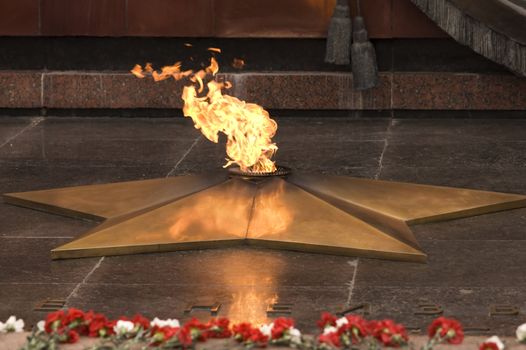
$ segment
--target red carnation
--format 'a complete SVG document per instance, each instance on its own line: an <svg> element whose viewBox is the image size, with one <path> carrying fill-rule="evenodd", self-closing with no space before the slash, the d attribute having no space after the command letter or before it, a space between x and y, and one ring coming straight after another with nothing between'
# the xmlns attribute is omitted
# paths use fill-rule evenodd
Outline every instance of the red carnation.
<svg viewBox="0 0 526 350"><path fill-rule="evenodd" d="M208 323L207 328L208 328L206 336L208 338L230 338L232 335L229 325L230 321L226 318L221 318L217 319L213 319Z"/></svg>
<svg viewBox="0 0 526 350"><path fill-rule="evenodd" d="M323 312L321 316L321 318L317 323L318 327L323 330L325 327L330 326L336 326L336 322L337 318L332 314L327 312Z"/></svg>
<svg viewBox="0 0 526 350"><path fill-rule="evenodd" d="M261 347L265 347L268 343L269 337L265 335L257 328L253 328L250 332L250 335L247 341L257 346Z"/></svg>
<svg viewBox="0 0 526 350"><path fill-rule="evenodd" d="M241 324L237 324L232 327L232 330L234 334L234 338L239 341L245 341L250 337L252 329L252 325L249 323L239 323Z"/></svg>
<svg viewBox="0 0 526 350"><path fill-rule="evenodd" d="M80 337L78 333L74 330L69 330L67 336L67 343L74 343L78 342L78 341Z"/></svg>
<svg viewBox="0 0 526 350"><path fill-rule="evenodd" d="M47 315L45 322L45 330L47 333L51 333L58 330L59 329L64 327L65 315L65 314L64 310L57 310L59 311L52 312Z"/></svg>
<svg viewBox="0 0 526 350"><path fill-rule="evenodd" d="M66 319L66 324L69 324L75 322L75 321L80 322L84 321L84 312L78 309L74 308L71 308L67 310Z"/></svg>
<svg viewBox="0 0 526 350"><path fill-rule="evenodd" d="M398 347L407 343L408 339L407 333L403 325L397 324L392 320L386 319L387 320L375 321L370 321L369 327L372 336L379 340L383 345L393 347Z"/></svg>
<svg viewBox="0 0 526 350"><path fill-rule="evenodd" d="M274 339L279 339L283 337L283 333L294 326L294 320L290 318L287 318L281 317L276 319L273 323L273 327L271 331L271 338Z"/></svg>
<svg viewBox="0 0 526 350"><path fill-rule="evenodd" d="M169 340L175 336L176 336L178 331L179 331L179 328L175 327L166 326L162 327L155 326L151 328L151 334L153 341L152 345L158 345Z"/></svg>
<svg viewBox="0 0 526 350"><path fill-rule="evenodd" d="M454 319L450 319L443 317L439 317L432 322L428 330L428 334L431 339L438 335L440 337L444 339L451 344L458 344L462 343L464 337L464 333L461 325L458 321Z"/></svg>
<svg viewBox="0 0 526 350"><path fill-rule="evenodd" d="M102 314L95 314L89 311L86 315L86 320L88 323L88 335L91 337L104 337L113 334L113 328L115 324L115 321L110 321Z"/></svg>
<svg viewBox="0 0 526 350"><path fill-rule="evenodd" d="M191 346L193 341L191 333L191 330L188 328L182 328L179 332L177 337L178 337L179 342L183 347L184 348Z"/></svg>
<svg viewBox="0 0 526 350"><path fill-rule="evenodd" d="M485 342L480 345L479 350L500 350L497 344L493 342Z"/></svg>
<svg viewBox="0 0 526 350"><path fill-rule="evenodd" d="M335 332L330 332L332 333L323 334L319 335L318 340L319 343L326 344L336 347L341 347L341 342L339 334Z"/></svg>
<svg viewBox="0 0 526 350"><path fill-rule="evenodd" d="M79 339L80 337L77 331L73 330L69 330L65 328L61 328L57 330L57 334L59 335L59 342L64 343L76 343Z"/></svg>
<svg viewBox="0 0 526 350"><path fill-rule="evenodd" d="M146 330L150 328L150 320L143 316L139 314L137 314L131 319L131 323L132 321L136 327L139 326L143 329Z"/></svg>
<svg viewBox="0 0 526 350"><path fill-rule="evenodd" d="M79 334L86 335L88 334L88 327L86 324L86 317L84 312L78 309L74 308L70 308L65 315L64 319L63 324L68 326L68 328L76 330Z"/></svg>
<svg viewBox="0 0 526 350"><path fill-rule="evenodd" d="M369 325L367 321L360 316L356 315L347 315L346 318L348 322L339 328L339 333L340 335L345 332L349 332L351 336L352 341L354 344L360 342L362 338L366 337L369 333L368 329Z"/></svg>
<svg viewBox="0 0 526 350"><path fill-rule="evenodd" d="M269 341L269 337L262 333L259 328L255 328L249 323L241 323L233 326L232 331L234 335L234 339L238 341L238 342L242 342L248 345L254 345L260 347L265 347Z"/></svg>
<svg viewBox="0 0 526 350"><path fill-rule="evenodd" d="M206 339L207 331L206 333L207 327L208 326L204 324L195 318L192 318L191 320L186 323L182 328L189 331L192 338L192 339L200 341L205 341Z"/></svg>

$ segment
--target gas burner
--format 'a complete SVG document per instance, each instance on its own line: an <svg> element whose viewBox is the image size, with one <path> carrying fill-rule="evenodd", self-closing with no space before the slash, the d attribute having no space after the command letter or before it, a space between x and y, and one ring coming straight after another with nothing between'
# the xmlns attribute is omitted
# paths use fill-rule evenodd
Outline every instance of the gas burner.
<svg viewBox="0 0 526 350"><path fill-rule="evenodd" d="M281 166L277 166L275 171L273 172L262 172L242 171L239 167L229 168L228 170L231 175L251 178L254 177L267 177L278 176L282 177L290 174L291 173L291 169L287 167Z"/></svg>

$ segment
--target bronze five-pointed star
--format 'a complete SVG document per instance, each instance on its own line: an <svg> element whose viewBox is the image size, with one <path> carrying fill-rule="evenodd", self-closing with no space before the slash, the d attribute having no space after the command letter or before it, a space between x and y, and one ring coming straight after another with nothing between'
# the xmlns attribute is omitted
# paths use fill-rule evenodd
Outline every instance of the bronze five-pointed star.
<svg viewBox="0 0 526 350"><path fill-rule="evenodd" d="M178 177L5 194L3 199L8 203L68 216L87 218L103 222L73 241L51 250L54 259L222 247L240 244L247 244L282 249L423 262L427 259L407 225L475 215L526 206L526 196L492 192L334 176L294 174L285 177L249 178L218 173L211 175Z"/></svg>

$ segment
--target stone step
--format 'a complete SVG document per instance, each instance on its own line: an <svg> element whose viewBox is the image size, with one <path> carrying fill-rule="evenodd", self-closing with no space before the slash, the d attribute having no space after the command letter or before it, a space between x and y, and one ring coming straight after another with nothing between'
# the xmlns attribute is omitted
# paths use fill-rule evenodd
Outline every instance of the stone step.
<svg viewBox="0 0 526 350"><path fill-rule="evenodd" d="M432 72L380 72L380 82L378 87L363 92L352 90L352 73L308 71L304 72L263 72L218 74L220 79L225 78L233 83L233 87L228 93L248 102L257 103L268 109L323 110L526 110L526 79L507 74L496 74ZM101 109L135 109L139 108L160 109L182 108L181 92L184 82L169 80L156 83L149 79L139 79L127 72L105 71L96 72L74 71L0 71L0 108Z"/></svg>

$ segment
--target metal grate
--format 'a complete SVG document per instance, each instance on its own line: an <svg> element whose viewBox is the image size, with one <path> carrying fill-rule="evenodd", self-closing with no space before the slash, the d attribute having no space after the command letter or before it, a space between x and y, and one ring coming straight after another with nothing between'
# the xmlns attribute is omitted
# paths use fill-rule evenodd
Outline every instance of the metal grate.
<svg viewBox="0 0 526 350"><path fill-rule="evenodd" d="M282 314L286 314L287 315L292 313L293 304L281 303L275 303L273 304L269 304L267 307L267 311L266 309L267 316L273 316Z"/></svg>
<svg viewBox="0 0 526 350"><path fill-rule="evenodd" d="M245 177L263 177L280 176L284 176L290 174L291 170L290 168L285 167L281 166L277 166L277 167L276 171L272 172L248 172L242 171L239 167L231 168L228 169L229 173L233 175Z"/></svg>
<svg viewBox="0 0 526 350"><path fill-rule="evenodd" d="M66 299L47 299L45 300L40 302L35 306L34 311L43 312L49 312L58 310L64 307L66 303Z"/></svg>
<svg viewBox="0 0 526 350"><path fill-rule="evenodd" d="M219 303L215 303L211 305L197 305L191 304L186 307L184 311L185 314L190 314L193 310L208 311L212 316L216 316L218 314L220 307L221 309L221 304Z"/></svg>

